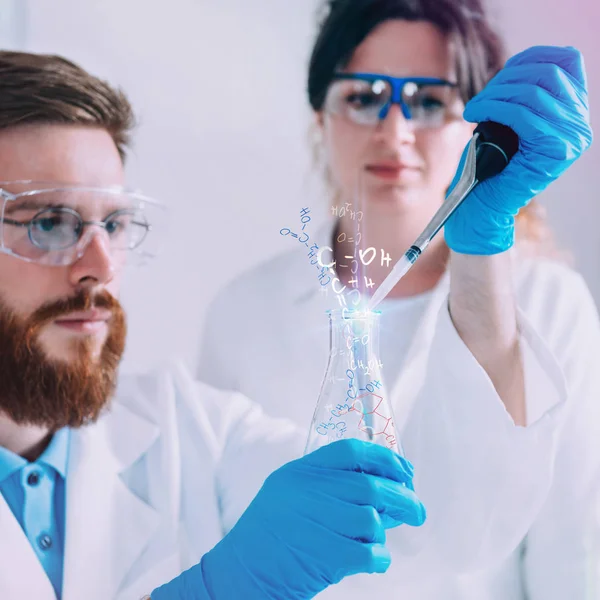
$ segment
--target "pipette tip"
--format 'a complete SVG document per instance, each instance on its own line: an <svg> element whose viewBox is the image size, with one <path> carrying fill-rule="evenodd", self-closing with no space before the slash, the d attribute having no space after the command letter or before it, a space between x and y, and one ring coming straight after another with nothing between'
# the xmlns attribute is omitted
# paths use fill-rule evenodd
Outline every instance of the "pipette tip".
<svg viewBox="0 0 600 600"><path fill-rule="evenodd" d="M400 280L408 271L416 261L421 253L421 249L416 246L411 246L402 257L394 266L390 273L377 289L371 298L367 306L368 310L374 310L377 305L388 295Z"/></svg>

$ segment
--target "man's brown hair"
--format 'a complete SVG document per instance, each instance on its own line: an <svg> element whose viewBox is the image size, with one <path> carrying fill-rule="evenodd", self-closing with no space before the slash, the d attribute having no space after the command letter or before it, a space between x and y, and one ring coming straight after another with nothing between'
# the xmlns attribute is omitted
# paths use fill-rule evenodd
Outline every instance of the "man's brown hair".
<svg viewBox="0 0 600 600"><path fill-rule="evenodd" d="M113 139L123 161L130 143L130 136L135 123L132 107L123 92L91 74L72 62L60 56L8 51L0 51L0 130L20 125L33 124L69 124L95 126L107 130Z"/></svg>

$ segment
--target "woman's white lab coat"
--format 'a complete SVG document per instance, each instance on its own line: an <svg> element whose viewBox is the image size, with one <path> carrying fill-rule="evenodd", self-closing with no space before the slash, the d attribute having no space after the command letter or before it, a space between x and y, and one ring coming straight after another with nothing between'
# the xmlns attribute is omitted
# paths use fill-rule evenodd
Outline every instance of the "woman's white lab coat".
<svg viewBox="0 0 600 600"><path fill-rule="evenodd" d="M600 505L600 330L596 308L581 277L564 266L541 260L520 265L516 280L523 359L525 367L528 427L515 427L488 377L456 333L447 310L448 279L444 277L431 296L401 373L383 372L391 396L406 455L416 467L415 486L428 511L428 521L421 529L400 528L387 534L393 562L386 576L355 576L321 594L325 598L355 599L378 593L390 597L428 600L579 600L600 597ZM292 417L299 425L308 428L327 361L328 339L326 312L333 302L320 292L316 272L301 249L277 258L240 277L220 293L209 311L200 362L200 377L215 386L236 389L260 402L270 414Z"/></svg>

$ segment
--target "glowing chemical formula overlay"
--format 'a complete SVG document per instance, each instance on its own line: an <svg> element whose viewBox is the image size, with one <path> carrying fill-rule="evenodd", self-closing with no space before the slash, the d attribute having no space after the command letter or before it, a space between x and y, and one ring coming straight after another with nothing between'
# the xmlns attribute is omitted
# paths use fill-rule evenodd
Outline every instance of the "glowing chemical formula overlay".
<svg viewBox="0 0 600 600"><path fill-rule="evenodd" d="M334 251L329 245L320 247L315 243L309 246L310 235L305 231L307 225L311 220L309 207L301 208L300 217L302 227L300 234L294 232L289 228L280 229L280 235L293 237L309 249L307 255L311 265L316 267L321 288L327 294L330 287L341 307L348 307L348 302L352 297L351 306L358 307L361 302L361 296L358 287L359 281L358 277L359 261L367 268L378 256L378 250L374 247L363 249L358 248L362 239L360 224L364 216L362 211L353 211L351 204L347 203L340 207L336 205L331 208L332 215L341 218L347 214L358 223L357 231L354 238L343 232L337 235L338 244L349 243L354 243L354 253L343 255L344 262L337 263L333 257ZM341 283L336 272L336 266L338 269L345 268L350 268L352 277L348 280L348 286ZM381 266L389 268L392 260L388 252L381 248L380 253ZM364 275L364 284L367 290L373 288L375 284L370 278ZM326 263L323 256L327 252L331 253L331 261Z"/></svg>
<svg viewBox="0 0 600 600"><path fill-rule="evenodd" d="M319 248L317 244L313 244L309 247L309 242L310 238L309 234L305 232L306 225L311 221L311 217L309 216L310 210L309 208L302 208L300 212L300 218L302 226L302 233L300 234L294 233L290 228L283 228L279 231L281 236L290 236L296 239L302 244L309 248L308 257L309 257L311 265L316 265L319 272L319 281L321 282L321 286L326 286L331 282L331 278L328 274L330 270L322 265L318 265L318 260L317 255Z"/></svg>

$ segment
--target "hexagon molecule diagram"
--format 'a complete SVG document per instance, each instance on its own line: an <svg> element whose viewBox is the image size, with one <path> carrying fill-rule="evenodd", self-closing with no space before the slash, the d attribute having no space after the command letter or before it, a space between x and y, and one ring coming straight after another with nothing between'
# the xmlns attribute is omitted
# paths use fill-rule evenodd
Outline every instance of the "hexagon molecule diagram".
<svg viewBox="0 0 600 600"><path fill-rule="evenodd" d="M388 438L394 435L392 420L392 416L387 416L379 411L383 402L383 397L373 393L367 392L357 397L349 410L361 413L360 421L358 425L358 429L364 432L368 432L371 428L373 436L382 435ZM363 399L367 397L373 397L373 409L368 411L365 408ZM366 416L371 416L372 425L365 425ZM386 432L389 426L390 432Z"/></svg>

